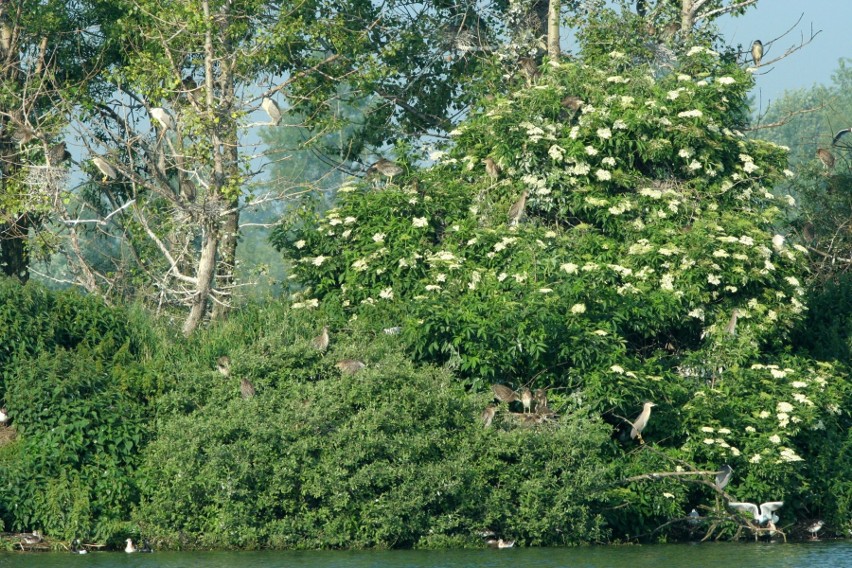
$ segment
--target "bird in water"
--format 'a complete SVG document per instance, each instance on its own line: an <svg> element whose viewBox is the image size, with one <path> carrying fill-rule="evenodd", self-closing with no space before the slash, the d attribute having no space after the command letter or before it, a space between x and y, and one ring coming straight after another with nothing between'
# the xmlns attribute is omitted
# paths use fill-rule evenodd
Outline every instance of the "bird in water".
<svg viewBox="0 0 852 568"><path fill-rule="evenodd" d="M827 169L832 169L835 164L835 159L832 153L828 150L823 148L819 148L816 153L816 154L819 159Z"/></svg>
<svg viewBox="0 0 852 568"><path fill-rule="evenodd" d="M241 378L241 382L240 386L241 394L243 399L249 399L255 396L256 391L254 386L249 380L245 378Z"/></svg>
<svg viewBox="0 0 852 568"><path fill-rule="evenodd" d="M524 216L525 214L525 207L528 194L528 190L524 190L519 198L511 207L508 212L508 223L510 227L518 225Z"/></svg>
<svg viewBox="0 0 852 568"><path fill-rule="evenodd" d="M324 326L320 334L312 339L311 344L313 348L318 350L322 352L326 351L329 345L330 340L329 335L329 331L328 326Z"/></svg>
<svg viewBox="0 0 852 568"><path fill-rule="evenodd" d="M224 376L227 377L230 375L231 363L230 356L224 355L217 358L216 362L217 366L217 370Z"/></svg>
<svg viewBox="0 0 852 568"><path fill-rule="evenodd" d="M137 552L137 548L134 544L132 540L133 539L128 538L127 540L126 538L126 545L124 551L127 553L133 553Z"/></svg>
<svg viewBox="0 0 852 568"><path fill-rule="evenodd" d="M747 502L731 502L727 505L734 509L751 513L754 521L759 525L763 525L770 521L774 523L778 523L779 517L773 513L784 505L782 500L777 502L767 502L763 503L759 506L753 503Z"/></svg>
<svg viewBox="0 0 852 568"><path fill-rule="evenodd" d="M514 547L515 541L508 541L501 539L490 539L486 540L486 543L489 547L494 548L503 549L510 548Z"/></svg>
<svg viewBox="0 0 852 568"><path fill-rule="evenodd" d="M271 120L271 124L276 126L280 123L282 116L280 109L276 102L272 99L268 97L263 97L262 99L261 106Z"/></svg>
<svg viewBox="0 0 852 568"><path fill-rule="evenodd" d="M647 425L651 414L651 408L655 406L655 403L649 401L644 403L643 409L639 416L634 420L630 434L630 439L635 439L638 437L640 444L645 444L641 434Z"/></svg>
<svg viewBox="0 0 852 568"><path fill-rule="evenodd" d="M345 359L336 363L335 366L339 369L342 374L352 375L358 372L366 367L365 363L361 361L353 359Z"/></svg>
<svg viewBox="0 0 852 568"><path fill-rule="evenodd" d="M764 51L763 45L761 41L758 39L753 42L751 49L751 53L755 67L759 67L760 66Z"/></svg>
<svg viewBox="0 0 852 568"><path fill-rule="evenodd" d="M81 545L79 539L75 538L71 543L71 554L87 554L88 550Z"/></svg>

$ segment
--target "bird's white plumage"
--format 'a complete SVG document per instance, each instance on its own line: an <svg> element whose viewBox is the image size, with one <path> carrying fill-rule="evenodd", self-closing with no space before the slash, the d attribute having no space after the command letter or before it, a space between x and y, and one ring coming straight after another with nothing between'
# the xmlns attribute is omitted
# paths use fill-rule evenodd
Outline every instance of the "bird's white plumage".
<svg viewBox="0 0 852 568"><path fill-rule="evenodd" d="M753 503L745 502L731 502L727 505L734 509L751 513L753 520L759 524L765 524L767 521L778 522L779 518L773 513L784 505L781 500L776 502L764 502L759 506Z"/></svg>
<svg viewBox="0 0 852 568"><path fill-rule="evenodd" d="M126 539L126 543L125 552L128 553L134 553L138 551L130 538Z"/></svg>
<svg viewBox="0 0 852 568"><path fill-rule="evenodd" d="M268 97L263 97L261 104L261 106L266 113L269 117L274 125L278 125L282 117L280 109L275 101Z"/></svg>
<svg viewBox="0 0 852 568"><path fill-rule="evenodd" d="M160 107L155 107L150 110L151 117L158 122L161 127L165 130L171 129L173 126L173 121L171 117L166 110Z"/></svg>

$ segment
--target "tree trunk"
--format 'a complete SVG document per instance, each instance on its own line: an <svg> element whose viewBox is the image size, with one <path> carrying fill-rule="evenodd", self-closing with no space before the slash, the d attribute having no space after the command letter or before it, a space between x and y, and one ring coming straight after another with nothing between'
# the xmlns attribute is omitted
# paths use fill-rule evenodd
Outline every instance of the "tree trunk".
<svg viewBox="0 0 852 568"><path fill-rule="evenodd" d="M183 330L184 335L191 335L200 324L206 311L214 277L216 264L216 257L219 244L219 239L214 221L208 224L203 237L201 253L198 264L196 289L192 297L190 313L184 323Z"/></svg>
<svg viewBox="0 0 852 568"><path fill-rule="evenodd" d="M235 272L237 241L239 220L238 199L227 205L233 212L227 214L222 224L222 231L220 252L215 279L217 289L223 292L230 289L234 283L235 279L234 270ZM212 320L225 318L231 306L228 301L229 295L225 294L220 300L213 305Z"/></svg>
<svg viewBox="0 0 852 568"><path fill-rule="evenodd" d="M560 36L560 0L550 0L549 7L547 24L548 28L547 44L548 52L551 61L558 62L561 55Z"/></svg>

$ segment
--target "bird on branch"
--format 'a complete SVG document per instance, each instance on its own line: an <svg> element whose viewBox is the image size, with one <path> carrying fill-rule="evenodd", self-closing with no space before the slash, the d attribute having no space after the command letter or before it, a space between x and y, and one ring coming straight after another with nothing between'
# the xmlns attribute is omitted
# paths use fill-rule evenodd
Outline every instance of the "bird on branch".
<svg viewBox="0 0 852 568"><path fill-rule="evenodd" d="M828 150L823 148L819 148L816 153L817 156L823 164L827 169L832 169L835 164L835 159L832 153Z"/></svg>
<svg viewBox="0 0 852 568"><path fill-rule="evenodd" d="M647 425L651 414L651 408L655 406L655 403L649 401L644 403L643 410L637 418L633 420L630 435L630 439L635 439L638 437L640 444L645 444L641 434Z"/></svg>
<svg viewBox="0 0 852 568"><path fill-rule="evenodd" d="M117 173L115 169L107 160L100 156L93 156L91 159L92 162L102 174L103 176L102 182L104 183L117 177Z"/></svg>
<svg viewBox="0 0 852 568"><path fill-rule="evenodd" d="M272 125L276 126L281 122L282 114L278 105L274 100L268 97L263 97L262 99L261 106L269 117Z"/></svg>
<svg viewBox="0 0 852 568"><path fill-rule="evenodd" d="M510 227L518 225L525 215L525 208L528 195L528 190L524 190L519 198L511 207L508 212L508 223Z"/></svg>
<svg viewBox="0 0 852 568"><path fill-rule="evenodd" d="M753 42L751 49L751 54L756 68L760 66L764 51L763 45L761 41L758 39Z"/></svg>
<svg viewBox="0 0 852 568"><path fill-rule="evenodd" d="M846 134L852 132L852 127L851 127L839 131L834 137L832 141L832 146L835 146L841 138L842 137Z"/></svg>

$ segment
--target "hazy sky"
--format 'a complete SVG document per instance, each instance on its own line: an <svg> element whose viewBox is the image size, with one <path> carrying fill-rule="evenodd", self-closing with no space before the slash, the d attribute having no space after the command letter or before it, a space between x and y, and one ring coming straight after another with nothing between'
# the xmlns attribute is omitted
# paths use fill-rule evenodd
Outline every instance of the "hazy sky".
<svg viewBox="0 0 852 568"><path fill-rule="evenodd" d="M787 90L810 87L817 83L828 84L840 58L852 58L852 0L759 0L755 8L751 8L744 17L720 19L719 25L728 43L732 45L741 44L747 50L754 39L761 39L765 46L771 41L778 38L765 52L763 60L769 60L781 55L791 47L810 37L812 27L814 32L822 30L811 43L801 50L774 64L756 78L755 104L765 107L769 101L777 99ZM779 37L793 26L801 15L801 21L795 29L783 37Z"/></svg>

